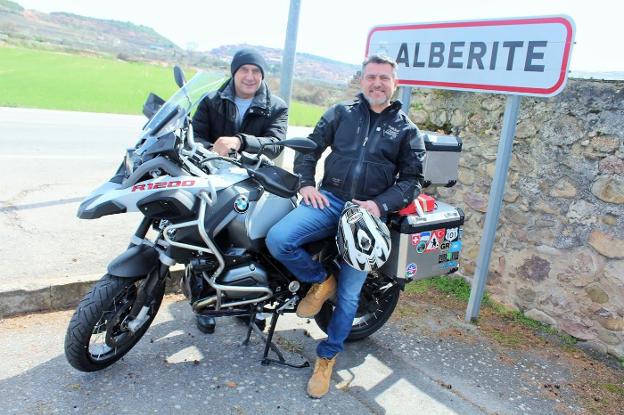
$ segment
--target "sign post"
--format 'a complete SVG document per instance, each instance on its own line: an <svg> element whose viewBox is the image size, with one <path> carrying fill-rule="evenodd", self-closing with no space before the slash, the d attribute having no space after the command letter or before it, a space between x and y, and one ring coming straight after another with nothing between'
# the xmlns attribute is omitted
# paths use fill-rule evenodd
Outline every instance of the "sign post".
<svg viewBox="0 0 624 415"><path fill-rule="evenodd" d="M409 115L409 110L411 102L411 99L412 87L408 86L404 86L400 87L400 99L403 107L405 111L405 113Z"/></svg>
<svg viewBox="0 0 624 415"><path fill-rule="evenodd" d="M500 139L497 154L495 169L495 174L490 192L483 234L481 240L479 254L477 260L477 265L471 288L471 292L465 316L465 320L469 322L478 317L487 279L490 260L499 216L505 189L506 178L511 157L512 148L516 127L516 122L519 111L521 96L517 95L509 95L507 99Z"/></svg>
<svg viewBox="0 0 624 415"><path fill-rule="evenodd" d="M369 32L365 55L384 54L397 60L398 85L466 91L508 94L495 169L475 273L465 317L466 321L474 320L478 315L487 279L490 259L503 197L521 97L525 95L547 97L557 95L565 86L574 38L575 26L571 18L562 15L534 17L454 22L426 23L376 26Z"/></svg>

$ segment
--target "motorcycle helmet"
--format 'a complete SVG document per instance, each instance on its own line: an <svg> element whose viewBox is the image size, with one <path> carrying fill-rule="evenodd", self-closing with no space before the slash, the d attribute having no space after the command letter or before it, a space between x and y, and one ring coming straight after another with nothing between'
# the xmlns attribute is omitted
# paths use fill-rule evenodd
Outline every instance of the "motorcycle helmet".
<svg viewBox="0 0 624 415"><path fill-rule="evenodd" d="M349 266L362 271L369 271L381 267L388 259L391 248L390 232L385 224L378 218L356 204L347 201L344 207L339 220L336 242L339 254Z"/></svg>

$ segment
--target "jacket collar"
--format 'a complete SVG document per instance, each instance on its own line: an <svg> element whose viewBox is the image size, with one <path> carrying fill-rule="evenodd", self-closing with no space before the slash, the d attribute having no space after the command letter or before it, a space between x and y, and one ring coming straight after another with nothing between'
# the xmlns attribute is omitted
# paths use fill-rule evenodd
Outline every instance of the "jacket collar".
<svg viewBox="0 0 624 415"><path fill-rule="evenodd" d="M254 97L250 106L264 111L268 111L270 107L270 93L266 84L263 80L260 87L256 93ZM226 99L234 102L235 97L234 82L233 78L230 78L219 90L220 95L222 99Z"/></svg>
<svg viewBox="0 0 624 415"><path fill-rule="evenodd" d="M397 100L392 101L390 102L390 106L383 110L386 111L397 111L401 109L402 105L401 101L397 99ZM370 106L363 93L361 92L356 95L356 100L368 110L370 110Z"/></svg>

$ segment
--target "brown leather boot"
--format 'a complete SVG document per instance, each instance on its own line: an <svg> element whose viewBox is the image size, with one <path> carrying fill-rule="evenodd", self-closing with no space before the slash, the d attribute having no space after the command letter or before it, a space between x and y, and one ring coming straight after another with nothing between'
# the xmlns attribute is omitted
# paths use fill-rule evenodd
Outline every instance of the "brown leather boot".
<svg viewBox="0 0 624 415"><path fill-rule="evenodd" d="M329 392L330 380L334 365L336 361L336 355L333 359L329 359L318 357L315 364L314 371L308 383L307 390L308 395L313 398L320 398Z"/></svg>
<svg viewBox="0 0 624 415"><path fill-rule="evenodd" d="M336 280L331 274L324 282L312 285L304 299L299 304L296 311L297 316L304 318L310 318L315 316L320 310L325 301L334 295L337 285Z"/></svg>

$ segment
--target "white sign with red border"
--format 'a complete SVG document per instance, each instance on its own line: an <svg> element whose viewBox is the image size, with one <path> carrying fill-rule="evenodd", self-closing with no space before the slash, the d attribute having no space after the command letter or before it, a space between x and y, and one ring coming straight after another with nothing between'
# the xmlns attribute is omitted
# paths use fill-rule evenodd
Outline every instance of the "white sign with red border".
<svg viewBox="0 0 624 415"><path fill-rule="evenodd" d="M398 64L399 85L537 96L554 96L565 87L576 26L570 16L550 16L455 22L427 23L376 26L369 32L365 56L382 53L395 59Z"/></svg>

